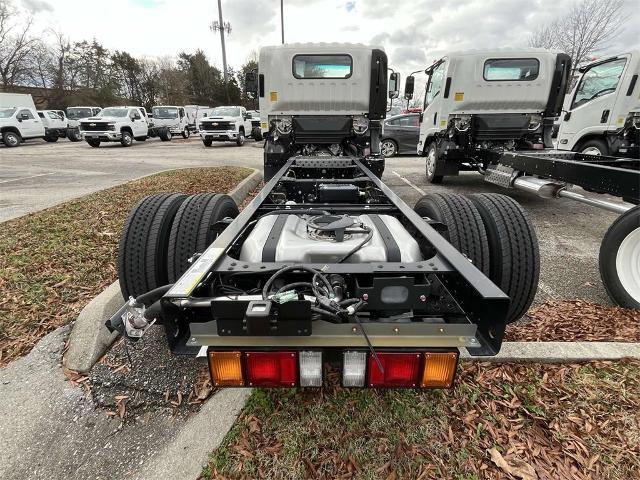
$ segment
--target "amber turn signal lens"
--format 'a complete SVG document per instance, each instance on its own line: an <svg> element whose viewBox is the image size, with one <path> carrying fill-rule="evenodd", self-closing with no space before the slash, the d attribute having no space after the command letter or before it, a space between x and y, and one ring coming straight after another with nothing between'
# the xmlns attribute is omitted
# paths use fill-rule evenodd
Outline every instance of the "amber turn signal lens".
<svg viewBox="0 0 640 480"><path fill-rule="evenodd" d="M241 363L241 355L239 351L214 352L210 351L208 355L209 364L212 380L214 386L244 386L244 382Z"/></svg>
<svg viewBox="0 0 640 480"><path fill-rule="evenodd" d="M431 352L424 353L425 360L421 386L424 388L447 388L451 387L456 372L458 353L454 352L441 352L437 353Z"/></svg>

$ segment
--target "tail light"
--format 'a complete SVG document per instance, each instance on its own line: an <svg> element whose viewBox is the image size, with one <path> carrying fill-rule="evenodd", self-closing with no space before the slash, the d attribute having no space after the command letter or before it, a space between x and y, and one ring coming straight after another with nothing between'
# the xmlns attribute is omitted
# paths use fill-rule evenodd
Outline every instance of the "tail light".
<svg viewBox="0 0 640 480"><path fill-rule="evenodd" d="M288 352L248 352L244 353L248 386L279 387L291 387L297 385L297 358L295 352L290 351Z"/></svg>
<svg viewBox="0 0 640 480"><path fill-rule="evenodd" d="M457 366L458 352L440 352L436 353L428 352L424 354L425 359L421 384L422 387L441 388L448 388L452 386Z"/></svg>
<svg viewBox="0 0 640 480"><path fill-rule="evenodd" d="M417 387L420 376L420 369L422 357L420 353L393 353L379 352L377 355L381 365L379 366L373 355L369 353L368 366L368 385L371 387Z"/></svg>
<svg viewBox="0 0 640 480"><path fill-rule="evenodd" d="M244 386L244 381L241 363L241 353L237 351L231 351L229 352L209 352L208 356L210 369L212 380L214 386Z"/></svg>

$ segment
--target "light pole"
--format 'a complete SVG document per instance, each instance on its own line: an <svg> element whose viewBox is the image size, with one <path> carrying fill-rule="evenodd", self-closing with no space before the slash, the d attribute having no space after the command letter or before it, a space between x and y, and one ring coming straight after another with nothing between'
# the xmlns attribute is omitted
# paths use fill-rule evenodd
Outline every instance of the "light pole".
<svg viewBox="0 0 640 480"><path fill-rule="evenodd" d="M285 42L284 37L284 24L283 5L283 0L280 1L281 11L281 34L282 44L286 43Z"/></svg>
<svg viewBox="0 0 640 480"><path fill-rule="evenodd" d="M227 102L230 102L229 94L228 89L228 77L226 57L225 36L224 38L225 30L228 35L231 31L231 27L230 23L224 23L222 13L221 0L218 0L219 21L213 21L210 26L212 32L220 31L223 65L223 75L225 91Z"/></svg>

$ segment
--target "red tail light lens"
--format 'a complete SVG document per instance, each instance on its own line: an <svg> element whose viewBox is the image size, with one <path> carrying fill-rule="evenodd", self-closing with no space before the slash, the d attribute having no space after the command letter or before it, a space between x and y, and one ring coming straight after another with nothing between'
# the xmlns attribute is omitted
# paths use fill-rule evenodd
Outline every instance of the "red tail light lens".
<svg viewBox="0 0 640 480"><path fill-rule="evenodd" d="M244 352L246 371L246 376L247 386L278 387L289 387L297 385L297 359L296 352Z"/></svg>
<svg viewBox="0 0 640 480"><path fill-rule="evenodd" d="M375 359L371 353L368 355L368 385L371 387L416 387L419 383L421 371L420 368L422 354L416 353L408 353L380 352L376 353L385 372L381 372Z"/></svg>

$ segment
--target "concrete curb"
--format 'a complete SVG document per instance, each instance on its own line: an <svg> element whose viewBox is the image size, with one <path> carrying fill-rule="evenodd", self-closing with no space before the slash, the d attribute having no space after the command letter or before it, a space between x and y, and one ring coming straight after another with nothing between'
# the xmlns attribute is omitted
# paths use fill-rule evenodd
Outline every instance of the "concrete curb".
<svg viewBox="0 0 640 480"><path fill-rule="evenodd" d="M120 308L124 302L121 293L118 280L109 286L100 294L88 303L78 317L73 327L69 340L69 347L64 359L64 363L67 368L83 373L88 372L99 358L105 353L117 337L117 333L110 333L103 323ZM262 172L254 169L252 173L240 182L229 194L237 204L241 203L252 190L259 184L263 177Z"/></svg>
<svg viewBox="0 0 640 480"><path fill-rule="evenodd" d="M207 462L209 454L219 446L227 433L232 427L251 392L251 389L225 389L218 392L204 404L198 413L189 419L169 444L145 463L134 478L142 480L149 479L164 479L171 480L179 478L198 478Z"/></svg>
<svg viewBox="0 0 640 480"><path fill-rule="evenodd" d="M625 358L631 358L640 359L640 343L608 342L504 342L498 355L490 357L471 357L465 349L461 349L460 358L466 360L506 363L511 362L565 363L607 360L617 360Z"/></svg>

